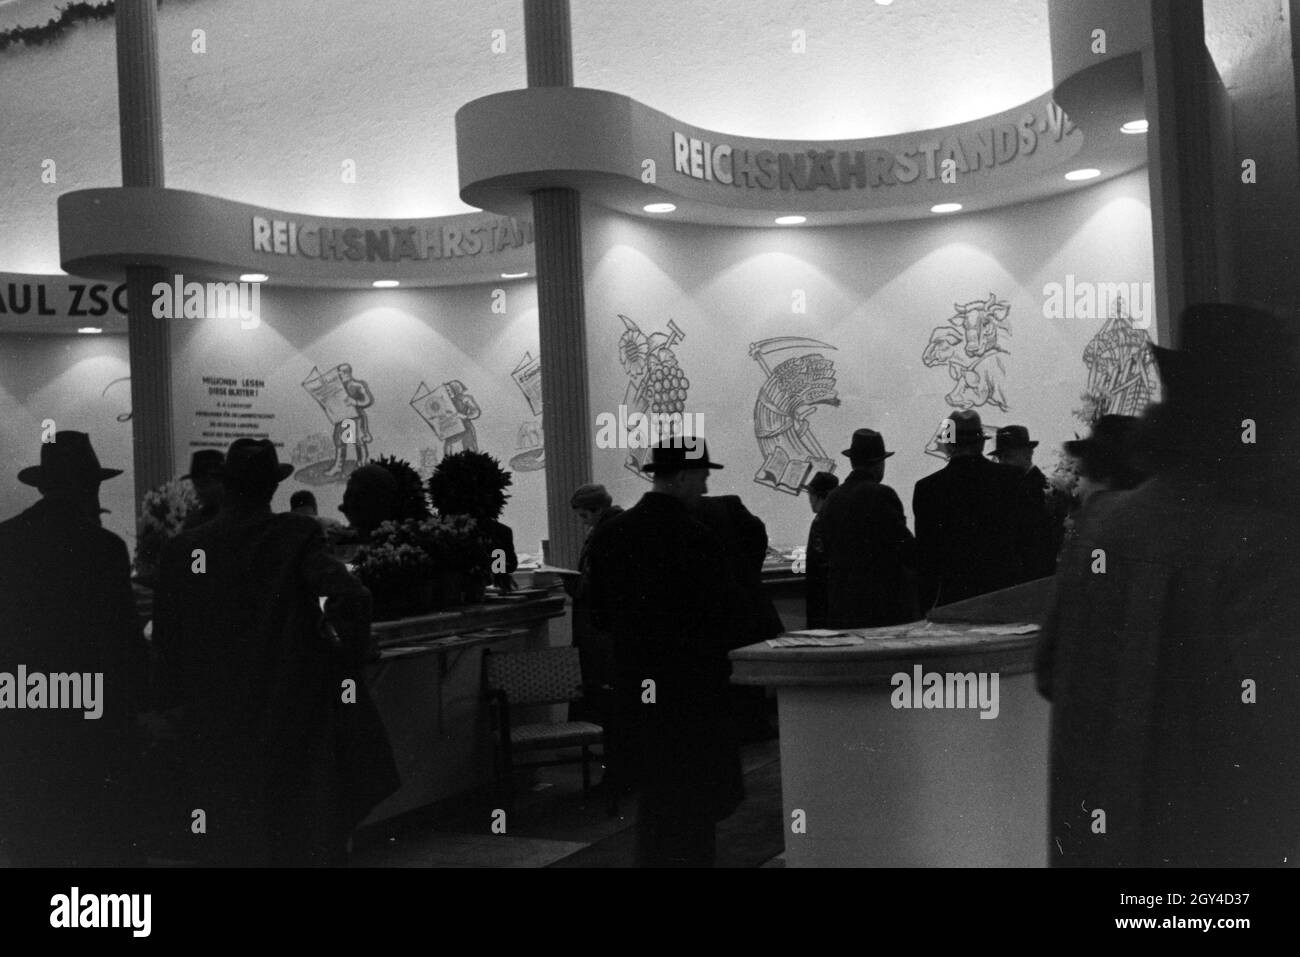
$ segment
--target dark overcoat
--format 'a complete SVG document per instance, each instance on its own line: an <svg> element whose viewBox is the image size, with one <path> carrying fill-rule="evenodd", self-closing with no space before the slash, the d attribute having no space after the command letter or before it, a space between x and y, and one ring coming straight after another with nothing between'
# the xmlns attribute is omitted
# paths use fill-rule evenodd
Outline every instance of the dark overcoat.
<svg viewBox="0 0 1300 957"><path fill-rule="evenodd" d="M777 637L784 629L781 618L762 583L762 568L767 555L768 537L764 522L746 508L738 494L721 496L703 496L694 503L690 513L714 533L726 553L733 577L745 595L745 606L750 615L746 634L736 636L737 647Z"/></svg>
<svg viewBox="0 0 1300 957"><path fill-rule="evenodd" d="M724 550L713 534L689 513L685 505L667 494L647 492L637 505L603 525L591 543L591 599L597 624L613 633L619 692L629 719L636 724L637 754L633 756L641 788L642 808L663 817L721 820L732 812L743 797L739 752L729 718L728 680L731 667L726 654L741 641L748 616L739 586L733 579Z"/></svg>
<svg viewBox="0 0 1300 957"><path fill-rule="evenodd" d="M369 592L329 553L320 524L309 516L227 508L211 521L172 540L164 551L155 603L155 639L161 664L163 703L184 705L195 806L207 809L208 833L201 849L211 864L323 864L339 840L399 784L394 762L381 721L366 688L363 667L369 651ZM318 595L324 598L333 636L324 627ZM355 699L343 686L352 680Z"/></svg>
<svg viewBox="0 0 1300 957"><path fill-rule="evenodd" d="M826 628L828 619L829 561L826 550L824 530L818 513L811 523L805 553L805 628Z"/></svg>
<svg viewBox="0 0 1300 957"><path fill-rule="evenodd" d="M876 481L863 471L854 469L828 497L818 516L828 563L827 628L875 627L918 620L914 571L916 542L907 527L901 500L892 488Z"/></svg>
<svg viewBox="0 0 1300 957"><path fill-rule="evenodd" d="M27 866L120 866L141 862L134 849L131 788L135 779L134 724L145 686L146 652L135 610L127 548L121 538L63 504L44 499L0 526L0 670L16 678L19 664L30 674L102 674L99 717L87 721L84 710L6 709L0 711L0 859Z"/></svg>
<svg viewBox="0 0 1300 957"><path fill-rule="evenodd" d="M1295 516L1230 502L1194 482L1156 478L1132 491L1099 493L1087 501L1075 541L1066 545L1040 640L1037 683L1051 701L1049 861L1064 866L1279 866L1300 856L1300 751L1294 741L1300 722L1300 563L1295 558L1300 539Z"/></svg>
<svg viewBox="0 0 1300 957"><path fill-rule="evenodd" d="M920 610L924 613L936 605L947 604L1035 579L1044 547L1041 538L1046 529L1017 469L976 456L957 456L941 470L916 482L913 501L919 571Z"/></svg>

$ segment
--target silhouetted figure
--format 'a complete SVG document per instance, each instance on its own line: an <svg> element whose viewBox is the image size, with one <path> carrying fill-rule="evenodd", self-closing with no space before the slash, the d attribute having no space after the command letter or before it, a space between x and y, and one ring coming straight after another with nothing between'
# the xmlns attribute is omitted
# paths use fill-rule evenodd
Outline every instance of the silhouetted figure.
<svg viewBox="0 0 1300 957"><path fill-rule="evenodd" d="M850 448L843 452L850 460L853 469L840 486L831 493L818 516L829 564L827 627L836 628L875 627L917 620L914 543L897 492L882 483L886 459L894 454L886 451L881 434L871 429L857 429L852 436Z"/></svg>
<svg viewBox="0 0 1300 957"><path fill-rule="evenodd" d="M722 545L734 580L740 586L748 616L747 622L738 622L733 646L740 647L774 638L786 629L762 583L762 570L767 553L768 537L764 522L748 510L738 495L706 496L696 499L691 508L692 515L712 531ZM766 688L732 685L729 690L737 734L743 742L771 739L774 735L768 716Z"/></svg>
<svg viewBox="0 0 1300 957"><path fill-rule="evenodd" d="M155 637L162 666L163 703L184 706L191 782L190 807L204 809L206 833L192 837L194 855L209 864L251 866L323 866L345 864L347 835L369 810L397 787L396 773L383 728L366 691L362 668L370 653L369 593L327 550L320 524L307 516L271 513L270 500L293 466L279 464L272 442L242 438L231 445L225 467L226 498L217 519L176 537L164 550L155 605ZM325 596L329 630L324 627L318 596Z"/></svg>
<svg viewBox="0 0 1300 957"><path fill-rule="evenodd" d="M1234 306L1198 305L1183 313L1179 351L1155 348L1166 403L1146 410L1139 446L1156 475L1133 490L1096 492L1088 501L1077 536L1062 558L1039 644L1038 687L1052 702L1048 855L1057 866L1281 866L1300 855L1300 751L1293 740L1300 723L1300 647L1295 638L1300 612L1300 524L1294 506L1294 477L1300 470L1299 350L1296 321ZM1094 830L1095 810L1105 810L1105 833Z"/></svg>
<svg viewBox="0 0 1300 957"><path fill-rule="evenodd" d="M573 643L580 651L584 683L589 703L596 705L601 717L608 719L608 708L600 707L603 689L613 687L614 673L612 639L608 633L596 628L592 620L590 602L590 544L595 531L611 518L622 513L623 509L613 505L612 498L602 484L586 484L576 489L571 498L571 506L580 521L588 530L578 561L579 576L569 584L573 605Z"/></svg>
<svg viewBox="0 0 1300 957"><path fill-rule="evenodd" d="M336 519L319 515L317 501L313 493L308 490L298 490L291 495L289 503L291 513L300 514L316 519L328 536L342 525Z"/></svg>
<svg viewBox="0 0 1300 957"><path fill-rule="evenodd" d="M340 510L348 519L351 526L357 530L361 542L366 542L382 522L395 520L398 513L399 488L396 479L380 465L368 464L353 470L349 476Z"/></svg>
<svg viewBox="0 0 1300 957"><path fill-rule="evenodd" d="M202 449L192 453L189 473L180 477L190 481L200 502L200 508L187 515L181 527L186 530L197 527L215 517L220 508L224 493L224 487L222 483L222 472L225 455L221 450Z"/></svg>
<svg viewBox="0 0 1300 957"><path fill-rule="evenodd" d="M815 474L806 486L809 502L814 518L810 525L805 554L804 570L805 578L805 628L826 628L829 581L829 563L825 546L823 527L819 520L819 514L827 498L841 483L832 473L823 471Z"/></svg>
<svg viewBox="0 0 1300 957"><path fill-rule="evenodd" d="M101 468L86 433L61 430L41 446L40 465L20 470L19 480L40 490L41 500L0 526L0 754L0 861L11 865L51 867L123 866L144 863L136 849L132 789L136 779L134 729L138 705L144 697L146 652L135 611L127 549L121 538L99 526L99 484L122 470Z"/></svg>
<svg viewBox="0 0 1300 957"><path fill-rule="evenodd" d="M951 413L949 463L941 470L915 483L913 506L919 564L920 612L1032 580L1035 560L1041 549L1042 524L1020 475L1014 469L987 460L981 454L986 440L978 414L968 410Z"/></svg>
<svg viewBox="0 0 1300 957"><path fill-rule="evenodd" d="M1028 558L1026 573L1031 579L1045 577L1054 574L1066 513L1058 496L1049 495L1049 482L1033 461L1033 451L1040 443L1030 439L1028 429L1020 425L1010 425L997 429L994 451L989 454L999 463L1017 470L1026 493L1035 505L1035 514L1040 526L1035 539L1037 546Z"/></svg>
<svg viewBox="0 0 1300 957"><path fill-rule="evenodd" d="M727 657L749 615L721 544L690 512L689 505L707 491L708 470L722 467L709 461L707 449L656 447L644 469L654 477L653 489L624 514L608 520L591 542L592 598L597 624L613 633L620 705L639 731L636 758L640 787L637 858L640 866L712 866L715 856L715 824L732 813L743 797L739 752L730 725L727 693L730 664Z"/></svg>

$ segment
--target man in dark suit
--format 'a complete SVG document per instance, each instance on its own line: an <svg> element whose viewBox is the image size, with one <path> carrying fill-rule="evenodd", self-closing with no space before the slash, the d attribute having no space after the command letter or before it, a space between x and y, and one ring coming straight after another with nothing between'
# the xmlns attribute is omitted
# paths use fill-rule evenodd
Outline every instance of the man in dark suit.
<svg viewBox="0 0 1300 957"><path fill-rule="evenodd" d="M191 481L201 506L187 515L182 525L183 530L190 530L214 518L219 511L224 492L221 477L225 454L217 449L200 449L192 454L189 472L180 478Z"/></svg>
<svg viewBox="0 0 1300 957"><path fill-rule="evenodd" d="M381 722L366 691L362 667L370 652L369 593L328 551L320 524L306 515L272 513L269 505L276 487L293 469L278 463L274 445L266 440L238 439L229 448L225 468L226 497L217 518L177 537L164 549L155 606L155 639L160 659L163 704L184 706L191 767L192 808L204 810L203 833L187 819L176 826L191 828L198 858L215 865L270 866L317 866L345 864L347 834L377 802L397 788L396 771ZM324 626L318 596L327 597L326 615L333 632Z"/></svg>
<svg viewBox="0 0 1300 957"><path fill-rule="evenodd" d="M906 525L904 511L895 490L882 483L886 459L894 454L886 451L881 434L866 428L854 431L850 447L842 453L849 458L853 470L829 496L818 517L829 564L827 627L837 628L875 627L917 620L913 565L915 542Z"/></svg>
<svg viewBox="0 0 1300 957"><path fill-rule="evenodd" d="M136 617L127 548L121 538L99 526L99 484L122 470L101 468L86 433L61 430L41 446L40 465L20 470L19 480L40 490L42 499L0 527L0 669L14 685L0 695L0 862L21 866L67 867L120 866L144 863L135 850L131 788L135 779L133 730L145 683L145 648ZM52 700L29 695L33 675L47 676L46 696L53 694L54 674L80 676L82 707L51 709ZM17 686L18 666L25 666L27 687ZM27 707L14 711L18 695Z"/></svg>
<svg viewBox="0 0 1300 957"><path fill-rule="evenodd" d="M729 723L729 650L745 640L748 613L724 551L715 536L690 513L689 505L707 491L708 470L719 468L690 438L654 449L645 470L654 476L654 485L633 508L605 523L591 542L591 597L597 625L613 633L620 702L638 729L637 774L640 785L637 858L640 866L709 867L715 859L715 824L732 813L743 797L739 753Z"/></svg>
<svg viewBox="0 0 1300 957"><path fill-rule="evenodd" d="M712 496L699 497L692 507L693 516L712 531L724 548L733 578L740 586L749 616L746 626L734 636L734 644L738 647L774 638L785 629L773 602L763 587L762 568L767 554L768 538L764 522L748 510L738 495ZM731 686L729 690L738 734L746 742L770 739L774 735L767 715L766 689L759 687Z"/></svg>
<svg viewBox="0 0 1300 957"><path fill-rule="evenodd" d="M987 460L982 454L986 439L978 413L967 410L952 413L945 428L950 460L943 470L917 481L913 501L919 563L921 611L1001 589L1032 579L1035 559L1039 554L1042 525L1020 476L1014 469Z"/></svg>
<svg viewBox="0 0 1300 957"><path fill-rule="evenodd" d="M1049 494L1049 482L1033 461L1033 451L1039 443L1030 439L1028 429L1021 425L1008 425L998 429L995 440L995 449L989 455L1000 463L1015 469L1020 473L1023 486L1036 508L1036 514L1041 524L1037 538L1039 548L1035 550L1027 571L1031 578L1048 577L1055 573L1056 559L1062 540L1066 511L1063 497Z"/></svg>

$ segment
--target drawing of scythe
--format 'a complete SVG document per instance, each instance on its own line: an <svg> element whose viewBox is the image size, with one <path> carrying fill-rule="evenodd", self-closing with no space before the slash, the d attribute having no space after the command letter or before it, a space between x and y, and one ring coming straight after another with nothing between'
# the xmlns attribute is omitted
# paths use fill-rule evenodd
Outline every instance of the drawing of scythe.
<svg viewBox="0 0 1300 957"><path fill-rule="evenodd" d="M837 351L836 347L822 341L804 337L777 337L750 343L748 353L758 364L770 382L774 371L767 358L775 353L793 349L812 351L824 349ZM815 456L822 458L829 458L810 431L807 419L815 410L811 405L797 412L797 420L788 427L794 434L794 439ZM763 439L770 439L781 431L765 434L760 431L756 411L756 437L760 442L760 447L767 451L763 444ZM765 405L760 393L760 406L785 418L789 413Z"/></svg>
<svg viewBox="0 0 1300 957"><path fill-rule="evenodd" d="M121 413L116 416L116 421L121 422L125 422L131 420L134 411L128 411L125 413ZM101 397L105 396L109 388L119 382L130 381L130 377L122 377L109 383L101 393Z"/></svg>

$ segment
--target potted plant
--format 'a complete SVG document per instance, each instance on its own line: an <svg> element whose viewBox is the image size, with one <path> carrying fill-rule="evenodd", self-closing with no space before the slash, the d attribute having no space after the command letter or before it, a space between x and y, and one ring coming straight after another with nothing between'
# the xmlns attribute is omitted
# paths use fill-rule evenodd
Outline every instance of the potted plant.
<svg viewBox="0 0 1300 957"><path fill-rule="evenodd" d="M423 482L419 474L411 464L405 460L394 456L384 456L373 460L373 464L381 466L392 475L398 485L398 495L396 520L401 521L410 519L421 520L430 517L430 510Z"/></svg>
<svg viewBox="0 0 1300 957"><path fill-rule="evenodd" d="M421 614L432 609L435 603L434 584L434 563L424 544L416 521L400 523L390 521L382 524L373 533L369 542L358 549L353 564L355 574L372 593L374 620L379 621Z"/></svg>
<svg viewBox="0 0 1300 957"><path fill-rule="evenodd" d="M512 586L509 574L492 575L492 554L497 549L502 549L512 558L509 568L513 568L513 545L510 530L497 521L509 496L505 491L512 483L512 476L496 458L486 453L466 450L445 457L434 470L427 483L430 501L441 517L463 516L473 519L481 535L488 543L488 560L485 568L483 582L494 579L499 586L507 590Z"/></svg>

